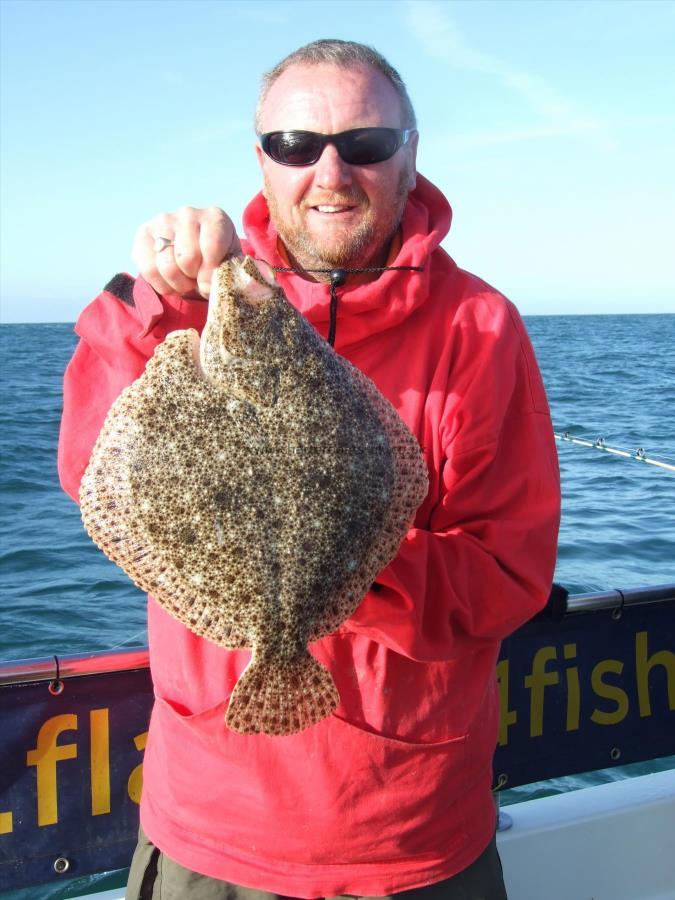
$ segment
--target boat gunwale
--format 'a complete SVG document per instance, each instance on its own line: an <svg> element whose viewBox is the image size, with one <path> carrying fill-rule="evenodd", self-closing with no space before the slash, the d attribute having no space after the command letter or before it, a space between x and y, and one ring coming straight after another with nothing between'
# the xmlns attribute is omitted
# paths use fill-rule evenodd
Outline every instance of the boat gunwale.
<svg viewBox="0 0 675 900"><path fill-rule="evenodd" d="M53 681L82 676L111 673L149 668L149 652L146 645L126 649L97 651L88 653L0 662L0 687L5 685ZM565 618L583 613L600 610L612 610L619 614L625 607L675 602L675 582L661 585L641 587L623 590L615 589L606 591L577 594L568 596Z"/></svg>
<svg viewBox="0 0 675 900"><path fill-rule="evenodd" d="M122 650L113 650L29 659L4 662L0 662L0 686L8 685L61 680L77 677L145 669L149 668L149 652L146 645Z"/></svg>

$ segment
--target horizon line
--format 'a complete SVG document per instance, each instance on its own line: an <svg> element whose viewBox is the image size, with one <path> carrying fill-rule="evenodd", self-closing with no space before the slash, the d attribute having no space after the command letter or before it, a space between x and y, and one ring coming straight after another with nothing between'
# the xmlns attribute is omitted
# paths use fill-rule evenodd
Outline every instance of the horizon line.
<svg viewBox="0 0 675 900"><path fill-rule="evenodd" d="M542 317L590 317L639 316L643 317L650 316L675 316L675 312L658 311L656 312L585 312L563 313L552 312L550 313L524 313L519 311L523 319ZM58 324L75 326L77 320L60 320L32 321L0 321L0 327L14 325L51 325Z"/></svg>

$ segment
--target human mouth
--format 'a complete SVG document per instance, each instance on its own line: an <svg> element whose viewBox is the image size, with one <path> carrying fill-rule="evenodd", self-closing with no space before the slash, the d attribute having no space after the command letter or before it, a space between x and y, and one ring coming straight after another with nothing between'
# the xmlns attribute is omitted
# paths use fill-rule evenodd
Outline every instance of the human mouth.
<svg viewBox="0 0 675 900"><path fill-rule="evenodd" d="M355 208L354 206L344 206L322 205L318 205L311 208L321 213L330 214L337 214L349 212Z"/></svg>

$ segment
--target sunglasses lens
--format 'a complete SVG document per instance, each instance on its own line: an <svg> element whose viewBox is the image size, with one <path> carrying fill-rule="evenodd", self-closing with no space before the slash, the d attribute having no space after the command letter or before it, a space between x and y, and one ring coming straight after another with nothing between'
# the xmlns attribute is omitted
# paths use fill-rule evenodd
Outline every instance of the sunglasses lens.
<svg viewBox="0 0 675 900"><path fill-rule="evenodd" d="M296 131L289 132L277 132L270 135L266 150L273 160L281 164L301 166L311 164L317 160L321 154L322 144L320 136L310 132Z"/></svg>
<svg viewBox="0 0 675 900"><path fill-rule="evenodd" d="M364 165L377 163L391 158L398 149L401 143L400 133L393 129L374 128L370 129L359 129L346 133L338 143L339 152L344 161L353 165Z"/></svg>
<svg viewBox="0 0 675 900"><path fill-rule="evenodd" d="M355 129L333 135L327 135L306 131L271 132L261 136L263 149L275 162L290 166L307 166L316 163L328 142L335 145L342 160L351 165L367 165L381 162L392 157L407 138L410 132L395 129L374 127Z"/></svg>

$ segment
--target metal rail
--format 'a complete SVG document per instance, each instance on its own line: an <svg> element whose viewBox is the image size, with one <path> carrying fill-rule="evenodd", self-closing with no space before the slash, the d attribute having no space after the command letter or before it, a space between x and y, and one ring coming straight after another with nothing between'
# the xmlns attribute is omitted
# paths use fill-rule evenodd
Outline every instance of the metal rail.
<svg viewBox="0 0 675 900"><path fill-rule="evenodd" d="M149 668L149 655L147 646L123 650L104 651L85 654L12 661L0 664L0 686L21 683L52 681L65 678ZM675 602L675 583L629 589L623 591L616 589L606 591L572 595L568 598L566 614L570 615L599 610L618 610L631 606L669 602Z"/></svg>
<svg viewBox="0 0 675 900"><path fill-rule="evenodd" d="M91 653L13 661L0 663L0 685L33 682L52 681L58 678L76 677L86 675L111 673L145 668L149 668L149 655L147 647L141 647L116 651L103 651Z"/></svg>
<svg viewBox="0 0 675 900"><path fill-rule="evenodd" d="M623 590L615 589L603 592L586 593L571 595L567 602L567 614L573 614L597 610L620 609L631 606L675 601L675 583Z"/></svg>
<svg viewBox="0 0 675 900"><path fill-rule="evenodd" d="M675 465L647 456L645 450L641 447L633 451L612 447L606 444L603 437L599 437L594 441L574 436L567 432L562 433L554 432L554 437L558 440L597 450L621 457L631 459L658 467L665 470L675 472Z"/></svg>

